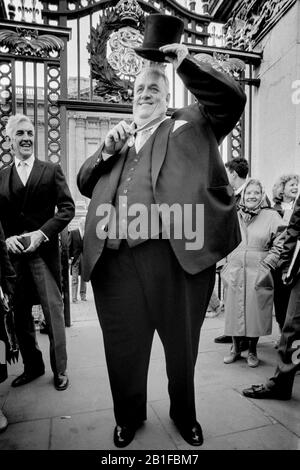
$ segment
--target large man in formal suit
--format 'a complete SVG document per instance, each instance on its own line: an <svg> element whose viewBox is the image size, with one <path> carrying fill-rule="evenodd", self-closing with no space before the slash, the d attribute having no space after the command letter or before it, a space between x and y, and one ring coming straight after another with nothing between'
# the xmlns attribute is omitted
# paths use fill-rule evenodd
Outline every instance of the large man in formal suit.
<svg viewBox="0 0 300 470"><path fill-rule="evenodd" d="M75 206L60 165L38 160L33 154L34 146L34 128L30 120L24 115L18 114L10 117L7 123L6 132L14 154L14 163L0 171L0 210L7 247L17 275L15 294L15 314L16 330L24 365L24 372L11 383L13 387L21 386L44 374L45 368L41 352L37 344L33 318L31 312L37 293L47 324L50 343L50 360L54 378L54 385L57 390L65 390L68 385L68 378L66 373L67 361L65 329L61 288L61 276L58 235L74 216Z"/></svg>
<svg viewBox="0 0 300 470"><path fill-rule="evenodd" d="M76 304L77 300L79 281L80 276L80 297L82 301L86 301L86 291L87 287L82 275L82 260L83 242L84 232L85 218L80 218L78 228L70 231L68 239L69 253L69 257L71 261L72 290L72 302Z"/></svg>
<svg viewBox="0 0 300 470"><path fill-rule="evenodd" d="M291 292L285 320L282 331L278 348L278 361L274 375L264 385L253 385L249 388L243 390L243 394L247 397L257 399L269 399L289 400L292 394L295 376L296 372L300 370L300 272L296 270L296 274L290 278L287 277L289 269L297 243L300 239L300 197L298 197L295 204L293 213L287 228L286 236L278 267L282 272L282 279L284 284L294 282ZM299 253L294 266L299 266Z"/></svg>
<svg viewBox="0 0 300 470"><path fill-rule="evenodd" d="M147 376L153 333L157 330L165 351L170 401L170 416L184 439L192 445L202 445L203 439L201 427L196 418L194 390L194 369L197 357L200 330L214 285L216 262L225 256L238 245L240 238L234 198L218 149L219 142L231 131L244 109L245 96L239 85L233 80L206 64L199 64L189 55L186 47L177 43L161 48L173 64L185 85L197 97L198 103L176 111L170 118L165 117L169 101L168 81L162 69L155 67L145 68L135 81L132 126L123 121L109 131L101 148L84 163L78 174L78 186L83 195L91 198L86 221L83 262L85 280L91 279L97 311L102 329L116 421L114 440L116 446L123 447L131 442L139 425L146 419L146 398ZM159 206L190 212L191 217L182 222L179 211L171 218L161 216L161 223L151 225L151 211ZM150 219L151 233L138 235L134 230L139 224L131 215L138 206L145 216L140 222ZM203 243L188 245L191 240L187 229L179 238L175 233L178 228L187 228L192 218L197 225L195 238L203 232Z"/></svg>

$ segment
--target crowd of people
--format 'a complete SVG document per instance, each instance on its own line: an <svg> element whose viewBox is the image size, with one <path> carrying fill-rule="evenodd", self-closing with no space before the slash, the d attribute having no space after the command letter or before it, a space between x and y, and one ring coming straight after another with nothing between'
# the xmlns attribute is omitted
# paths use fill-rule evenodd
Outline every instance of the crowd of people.
<svg viewBox="0 0 300 470"><path fill-rule="evenodd" d="M188 90L196 97L196 103L176 111L170 117L166 115L170 97L168 80L162 68L155 65L144 68L135 81L132 126L123 120L109 131L98 151L82 165L77 180L80 193L91 199L86 220L69 237L72 277L72 302L78 302L78 274L82 277L80 289L81 301L86 299L86 281L91 280L97 312L102 330L115 416L114 443L116 447L126 447L134 438L136 430L147 420L147 376L153 336L156 329L164 347L170 400L169 414L183 439L192 446L203 444L202 428L196 417L194 377L201 327L213 292L217 262L222 265L221 276L224 289L225 333L217 342L231 342L232 346L224 361L228 365L240 359L242 350L248 349L247 362L250 367L258 366L257 344L260 336L270 334L272 330L272 309L275 302L276 318L282 332L278 348L279 360L275 374L265 385L253 386L243 392L247 397L288 399L291 395L294 377L300 362L294 355L300 332L299 310L300 279L287 276L289 264L300 233L300 201L297 197L299 178L296 174L282 177L274 189L274 209L267 197L261 181L249 177L246 159L235 159L223 165L218 148L223 139L234 127L243 112L246 100L243 90L235 80L207 64L202 64L193 59L185 46L176 42L159 48L165 60L171 63ZM0 217L4 232L0 228L1 286L14 313L16 333L24 366L24 372L12 381L12 387L24 386L45 373L44 361L37 342L31 306L41 304L49 336L50 360L55 390L62 391L68 387L66 339L61 288L59 234L71 222L75 212L74 203L60 165L40 161L34 154L34 126L25 115L16 115L9 118L6 131L14 157L14 163L0 171ZM183 211L189 204L192 218L199 215L198 208L202 208L203 243L191 250L191 234L184 230L180 239L175 232L187 218L166 221L160 212L161 222L151 228L146 237L133 218L124 219L124 204L128 207L143 207L148 215L154 208L178 205ZM0 411L0 431L6 430L7 420Z"/></svg>

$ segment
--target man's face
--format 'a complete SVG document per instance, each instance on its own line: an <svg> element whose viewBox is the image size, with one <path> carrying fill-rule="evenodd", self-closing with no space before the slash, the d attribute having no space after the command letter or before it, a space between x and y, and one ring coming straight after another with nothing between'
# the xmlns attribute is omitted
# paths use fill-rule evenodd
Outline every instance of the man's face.
<svg viewBox="0 0 300 470"><path fill-rule="evenodd" d="M135 84L134 90L133 113L135 123L140 126L152 120L161 116L163 117L166 113L170 96L167 90L166 85L162 77L157 76L155 73L148 72L137 77Z"/></svg>
<svg viewBox="0 0 300 470"><path fill-rule="evenodd" d="M233 189L237 189L234 184L235 182L236 176L235 178L236 173L237 172L233 171L232 172L226 168L227 175L228 177L229 183L232 187Z"/></svg>
<svg viewBox="0 0 300 470"><path fill-rule="evenodd" d="M32 124L26 121L22 121L17 124L13 134L11 142L12 144L12 148L17 158L24 160L28 159L33 153L34 147L34 128Z"/></svg>

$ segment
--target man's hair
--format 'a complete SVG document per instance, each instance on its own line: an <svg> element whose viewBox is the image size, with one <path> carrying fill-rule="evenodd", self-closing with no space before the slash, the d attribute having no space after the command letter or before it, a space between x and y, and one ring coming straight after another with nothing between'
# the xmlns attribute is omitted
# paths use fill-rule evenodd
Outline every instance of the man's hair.
<svg viewBox="0 0 300 470"><path fill-rule="evenodd" d="M233 171L237 171L236 172L240 178L245 179L246 179L247 176L249 171L249 167L248 163L246 159L242 157L236 157L226 163L225 162L225 166L229 171L231 174Z"/></svg>
<svg viewBox="0 0 300 470"><path fill-rule="evenodd" d="M19 113L9 117L9 118L6 125L6 136L12 139L14 132L15 129L20 122L24 121L29 122L33 127L33 125L30 119L25 115Z"/></svg>
<svg viewBox="0 0 300 470"><path fill-rule="evenodd" d="M163 69L158 65L153 65L151 66L147 66L143 68L136 78L137 78L142 75L155 75L158 79L161 78L165 84L166 92L169 93L169 87L170 89L169 80Z"/></svg>

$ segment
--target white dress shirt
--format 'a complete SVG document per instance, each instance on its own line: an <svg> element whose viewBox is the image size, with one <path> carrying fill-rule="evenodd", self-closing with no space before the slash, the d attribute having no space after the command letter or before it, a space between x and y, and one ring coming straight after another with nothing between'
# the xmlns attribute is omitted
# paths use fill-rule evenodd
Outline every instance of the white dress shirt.
<svg viewBox="0 0 300 470"><path fill-rule="evenodd" d="M15 156L15 163L16 169L20 178L24 185L25 187L26 182L27 182L33 167L34 161L34 155L31 155L28 159L24 160L22 160ZM26 163L25 164L26 171L27 175L27 179L25 183L23 180L22 171L22 162Z"/></svg>
<svg viewBox="0 0 300 470"><path fill-rule="evenodd" d="M136 150L136 152L140 152L139 151L146 142L148 139L165 120L170 118L166 116L160 121L149 127L149 128L145 127L145 130L143 130L139 132L137 132L134 142ZM107 152L102 151L102 159L105 161L110 158L113 154L105 153Z"/></svg>

